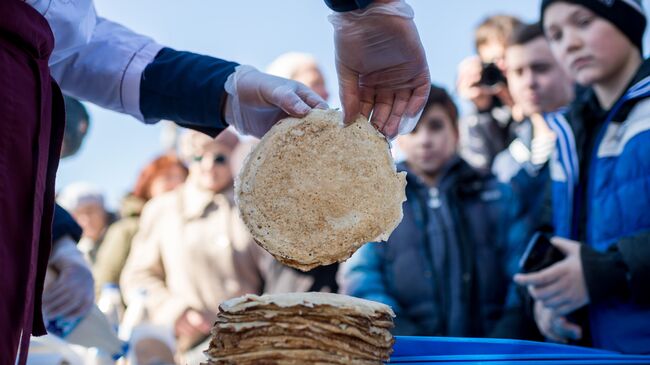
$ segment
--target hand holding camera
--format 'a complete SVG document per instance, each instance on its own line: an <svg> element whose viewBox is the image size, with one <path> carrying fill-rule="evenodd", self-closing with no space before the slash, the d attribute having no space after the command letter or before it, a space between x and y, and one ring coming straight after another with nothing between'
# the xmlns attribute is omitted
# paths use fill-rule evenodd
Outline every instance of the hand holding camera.
<svg viewBox="0 0 650 365"><path fill-rule="evenodd" d="M462 61L459 65L458 70L457 88L458 92L461 97L471 101L479 111L485 111L497 106L496 104L512 106L513 103L507 88L507 81L503 73L495 63L483 63L478 56L471 56Z"/></svg>

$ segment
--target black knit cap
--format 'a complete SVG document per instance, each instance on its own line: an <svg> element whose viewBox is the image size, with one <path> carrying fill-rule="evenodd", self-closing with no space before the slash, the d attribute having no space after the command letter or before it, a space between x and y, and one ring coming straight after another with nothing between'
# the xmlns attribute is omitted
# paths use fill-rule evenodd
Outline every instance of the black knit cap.
<svg viewBox="0 0 650 365"><path fill-rule="evenodd" d="M589 9L601 17L609 21L616 27L643 53L643 36L646 25L646 19L641 0L543 0L541 4L541 24L544 24L544 13L546 8L553 3L560 1L571 3L583 6Z"/></svg>

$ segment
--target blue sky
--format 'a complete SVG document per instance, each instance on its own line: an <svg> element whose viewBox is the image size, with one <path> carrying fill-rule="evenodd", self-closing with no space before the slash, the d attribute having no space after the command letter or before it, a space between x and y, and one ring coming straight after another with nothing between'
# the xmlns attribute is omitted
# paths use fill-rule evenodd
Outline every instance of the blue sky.
<svg viewBox="0 0 650 365"><path fill-rule="evenodd" d="M326 20L329 10L321 0L241 0L237 1L201 0L174 1L170 0L95 0L98 13L102 16L121 23L136 31L150 36L160 43L179 50L186 50L236 61L263 69L277 56L288 51L311 52L320 61L331 97L329 101L332 107L339 107L331 26ZM91 128L82 148L78 154L61 162L58 175L57 190L74 181L87 181L98 185L105 190L109 207L116 208L120 198L131 188L140 169L150 160L161 153L160 135L161 125L144 125L132 118L87 104L91 117ZM452 1L430 0L409 0L416 13L415 19L427 56L433 81L452 90L454 83L457 64L465 57L473 53L472 39L473 29L485 16L497 13L506 13L518 16L527 21L536 20L539 3L537 0L462 0ZM645 9L650 9L650 0L644 0ZM645 49L650 45L646 36Z"/></svg>

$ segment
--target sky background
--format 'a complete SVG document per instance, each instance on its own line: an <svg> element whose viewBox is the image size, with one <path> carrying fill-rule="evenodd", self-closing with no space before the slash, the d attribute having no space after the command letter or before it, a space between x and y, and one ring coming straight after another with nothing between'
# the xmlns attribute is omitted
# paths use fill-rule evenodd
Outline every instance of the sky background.
<svg viewBox="0 0 650 365"><path fill-rule="evenodd" d="M321 0L241 0L235 1L213 0L95 0L97 11L100 16L119 22L136 31L150 36L160 43L179 50L186 50L252 65L262 70L278 56L289 51L310 52L318 59L325 76L330 97L330 107L339 107L331 26L326 19L330 11ZM97 185L105 191L109 208L116 209L120 199L133 185L140 169L161 153L161 125L144 125L133 118L87 104L91 118L91 128L79 154L61 161L57 181L57 191L74 181L86 181ZM408 0L415 11L415 19L427 56L433 82L453 91L457 63L473 53L473 30L486 16L501 13L515 15L526 21L535 21L538 16L539 0L462 0L452 1L430 0ZM650 0L643 0L646 9L650 9ZM645 49L650 48L650 42L646 35Z"/></svg>

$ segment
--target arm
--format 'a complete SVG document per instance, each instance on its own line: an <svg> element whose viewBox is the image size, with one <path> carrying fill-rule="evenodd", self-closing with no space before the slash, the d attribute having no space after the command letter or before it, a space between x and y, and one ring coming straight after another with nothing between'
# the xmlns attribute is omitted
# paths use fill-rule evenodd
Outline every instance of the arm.
<svg viewBox="0 0 650 365"><path fill-rule="evenodd" d="M340 267L338 277L340 291L344 294L366 299L380 302L389 305L396 313L400 312L400 307L396 300L391 296L385 285L383 261L381 257L381 251L386 243L377 243L373 242L364 245L356 252Z"/></svg>
<svg viewBox="0 0 650 365"><path fill-rule="evenodd" d="M639 305L648 306L648 278L650 277L647 263L650 257L648 247L650 233L643 232L632 236L623 238L606 252L598 252L581 243L557 237L551 238L551 243L564 253L565 258L547 268L534 273L516 275L515 280L518 284L528 286L529 293L535 300L535 317L541 332L550 338L561 339L565 338L580 339L582 335L581 328L568 322L564 317L587 304L611 298L617 296L625 299L629 298Z"/></svg>
<svg viewBox="0 0 650 365"><path fill-rule="evenodd" d="M50 66L53 76L68 95L91 102L108 109L127 114L147 123L154 123L163 118L173 120L179 125L215 136L229 124L245 134L253 134L260 137L277 121L287 116L303 117L314 107L327 108L326 103L316 94L301 83L268 75L249 67L238 72L236 63L187 52L181 52L166 48L147 37L136 33L121 25L96 16L92 8L82 21L94 25L91 37L86 44L61 51ZM228 79L231 86L228 92Z"/></svg>
<svg viewBox="0 0 650 365"><path fill-rule="evenodd" d="M140 90L140 107L146 120L156 121L162 119L175 121L178 125L203 132L213 137L228 126L223 117L226 98L224 85L228 77L235 71L236 63L194 53L177 51L170 48L163 48L143 72Z"/></svg>
<svg viewBox="0 0 650 365"><path fill-rule="evenodd" d="M168 290L166 285L165 274L161 253L161 242L158 227L159 212L164 208L158 205L156 201L152 200L145 207L141 216L140 228L133 240L131 250L120 279L120 285L125 303L129 304L131 296L139 290L146 290L146 305L153 322L174 325L175 321L184 313L188 306L182 298L172 295Z"/></svg>
<svg viewBox="0 0 650 365"><path fill-rule="evenodd" d="M386 285L384 267L384 262L382 258L382 252L385 248L386 243L378 243L372 242L364 245L349 259L339 268L337 279L341 293L369 300L380 302L390 306L397 316L394 321L395 327L391 332L402 335L415 335L419 332L416 324L412 322L410 318L404 315L403 311L397 300L391 294Z"/></svg>
<svg viewBox="0 0 650 365"><path fill-rule="evenodd" d="M102 18L97 18L93 9L84 20L95 24L92 36L85 45L68 50L60 57L55 57L54 62L50 65L52 75L65 93L76 98L89 101L102 107L122 113L129 114L143 122L144 118L140 110L140 82L142 74L146 66L151 63L162 47L149 37L140 35L121 25Z"/></svg>
<svg viewBox="0 0 650 365"><path fill-rule="evenodd" d="M637 304L650 307L650 248L650 232L642 232L635 235L623 238L609 250L603 253L595 251L586 245L581 245L581 259L588 293L591 301L597 302L614 296L629 297Z"/></svg>
<svg viewBox="0 0 650 365"><path fill-rule="evenodd" d="M225 94L223 85L237 64L206 56L164 48L149 37L140 35L117 23L101 18L97 18L95 30L88 43L51 65L52 74L64 91L71 96L92 102L102 107L131 115L142 121L154 123L163 118L173 120L182 126L199 130L214 136L228 125L222 119L222 108Z"/></svg>

